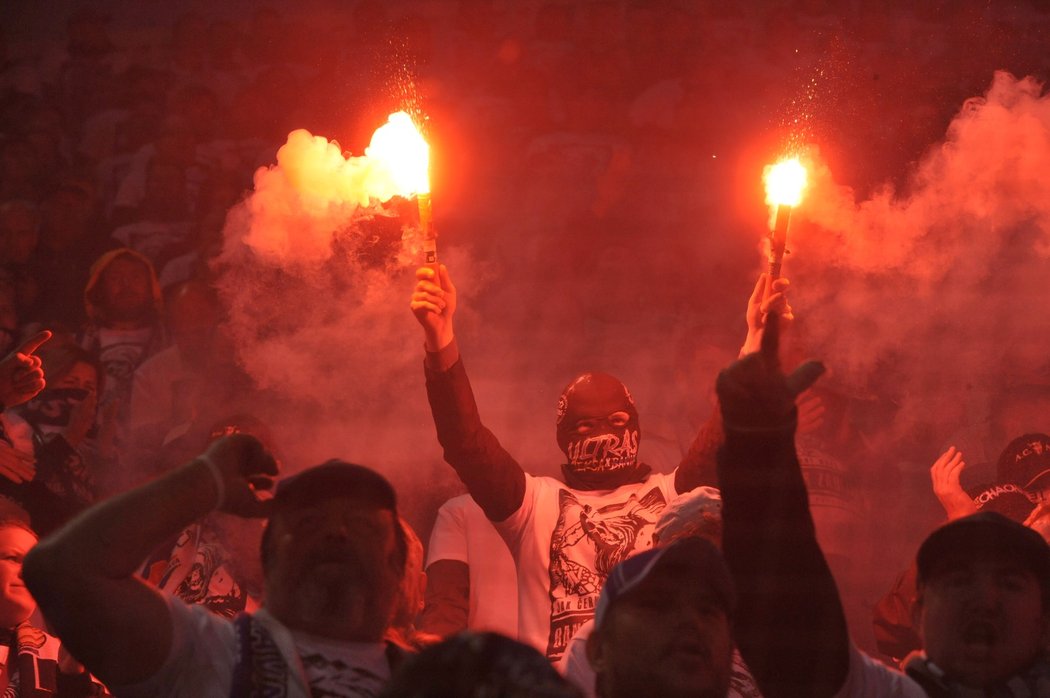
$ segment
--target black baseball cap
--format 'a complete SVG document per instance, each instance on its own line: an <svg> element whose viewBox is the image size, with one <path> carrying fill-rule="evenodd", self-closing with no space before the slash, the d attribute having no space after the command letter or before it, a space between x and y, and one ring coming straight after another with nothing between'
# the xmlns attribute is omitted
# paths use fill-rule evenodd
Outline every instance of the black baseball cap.
<svg viewBox="0 0 1050 698"><path fill-rule="evenodd" d="M332 497L347 497L370 503L380 508L397 513L397 498L393 487L384 476L366 466L333 459L320 465L309 468L279 482L274 497L274 511L310 504Z"/></svg>
<svg viewBox="0 0 1050 698"><path fill-rule="evenodd" d="M1013 439L1002 452L997 463L997 474L1000 481L1016 483L1027 491L1037 491L1050 484L1050 436L1040 433L1028 433Z"/></svg>
<svg viewBox="0 0 1050 698"><path fill-rule="evenodd" d="M1032 511L1036 504L1034 496L1018 485L1010 482L1000 482L992 484L984 484L967 490L967 494L971 495L978 511L992 511L997 512L1015 521L1023 523Z"/></svg>
<svg viewBox="0 0 1050 698"><path fill-rule="evenodd" d="M984 511L954 520L942 526L929 535L921 545L917 553L918 583L922 587L939 571L942 564L951 559L975 557L984 552L994 551L1021 562L1023 566L1033 572L1040 584L1045 604L1050 598L1050 547L1039 533L997 512Z"/></svg>

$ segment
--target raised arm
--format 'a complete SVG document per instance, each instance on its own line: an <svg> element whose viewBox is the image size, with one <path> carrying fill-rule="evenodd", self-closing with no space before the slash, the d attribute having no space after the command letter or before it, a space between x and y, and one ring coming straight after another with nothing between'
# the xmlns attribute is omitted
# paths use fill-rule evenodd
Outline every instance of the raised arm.
<svg viewBox="0 0 1050 698"><path fill-rule="evenodd" d="M0 409L12 407L28 401L37 395L45 386L45 379L41 364L41 359L33 353L53 336L50 331L44 330L30 337L0 361Z"/></svg>
<svg viewBox="0 0 1050 698"><path fill-rule="evenodd" d="M972 514L977 513L978 508L973 499L966 493L961 484L961 475L966 466L962 452L951 445L947 450L938 457L931 467L930 471L932 488L935 495L945 511L949 521Z"/></svg>
<svg viewBox="0 0 1050 698"><path fill-rule="evenodd" d="M779 367L777 320L769 319L759 352L749 354L720 373L717 384L726 433L725 445L720 452L718 469L723 501L724 553L737 587L740 606L734 620L736 643L767 698L783 696L832 696L844 685L849 669L849 636L836 585L817 541L806 490L794 445L797 412L794 399L824 371L821 365L810 361L786 377Z"/></svg>
<svg viewBox="0 0 1050 698"><path fill-rule="evenodd" d="M26 558L22 572L27 585L54 630L73 654L107 685L132 685L157 673L166 658L172 644L172 625L166 602L159 592L135 576L136 570L155 547L218 506L225 511L243 516L265 516L268 502L258 497L256 488L268 488L277 466L258 441L245 435L233 435L214 442L204 454L160 478L90 508L52 536L40 542Z"/></svg>
<svg viewBox="0 0 1050 698"><path fill-rule="evenodd" d="M717 406L711 416L701 427L689 450L677 468L675 476L675 488L680 493L684 493L701 486L717 486L716 456L725 439L720 410ZM793 318L791 308L787 301L786 294L789 283L785 278L772 280L766 272L759 276L747 304L745 315L748 333L738 356L742 357L759 349L768 315L772 313L789 322Z"/></svg>
<svg viewBox="0 0 1050 698"><path fill-rule="evenodd" d="M873 626L876 645L879 650L899 663L913 651L921 649L922 645L915 622L914 608L917 595L916 590L917 567L914 563L898 576L891 591L881 598L873 609ZM966 466L962 452L951 445L931 466L930 473L933 491L951 521L978 512L977 505L961 486L960 477Z"/></svg>
<svg viewBox="0 0 1050 698"><path fill-rule="evenodd" d="M409 306L424 330L426 355L424 362L427 392L439 440L444 450L444 458L454 468L472 496L491 521L504 521L522 505L525 492L525 475L521 467L482 423L467 375L455 340L453 318L457 305L456 290L445 266L441 264L439 273L428 267L417 269L417 283Z"/></svg>

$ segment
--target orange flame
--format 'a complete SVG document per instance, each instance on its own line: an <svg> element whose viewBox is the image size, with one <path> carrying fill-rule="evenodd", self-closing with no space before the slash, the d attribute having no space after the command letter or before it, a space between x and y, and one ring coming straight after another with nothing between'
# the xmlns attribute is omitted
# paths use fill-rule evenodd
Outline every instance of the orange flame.
<svg viewBox="0 0 1050 698"><path fill-rule="evenodd" d="M390 178L396 191L406 198L414 195L429 193L429 146L409 115L404 110L389 115L387 123L377 129L364 153L381 170Z"/></svg>
<svg viewBox="0 0 1050 698"><path fill-rule="evenodd" d="M774 165L765 167L764 178L766 190L766 203L773 206L796 206L801 202L802 194L807 182L807 175L806 170L797 157L782 160Z"/></svg>

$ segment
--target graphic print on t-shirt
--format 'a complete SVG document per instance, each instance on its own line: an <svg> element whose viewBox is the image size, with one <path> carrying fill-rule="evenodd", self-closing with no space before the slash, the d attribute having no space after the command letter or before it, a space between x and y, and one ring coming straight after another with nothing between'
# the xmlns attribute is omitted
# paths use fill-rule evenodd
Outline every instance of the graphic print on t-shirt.
<svg viewBox="0 0 1050 698"><path fill-rule="evenodd" d="M108 378L123 384L131 381L135 368L140 364L145 345L131 341L124 342L115 342L101 348L99 361L104 368Z"/></svg>
<svg viewBox="0 0 1050 698"><path fill-rule="evenodd" d="M352 666L341 659L333 659L318 653L314 653L301 656L302 663L310 685L311 698L373 698L378 696L386 682L385 678L363 667Z"/></svg>
<svg viewBox="0 0 1050 698"><path fill-rule="evenodd" d="M564 489L559 491L559 518L551 538L550 559L550 589L551 611L547 656L552 659L559 658L579 626L591 619L602 586L610 570L633 552L651 547L651 536L657 517L666 505L664 494L656 487L639 497L636 492L624 501L613 502L597 507L581 503L573 493Z"/></svg>

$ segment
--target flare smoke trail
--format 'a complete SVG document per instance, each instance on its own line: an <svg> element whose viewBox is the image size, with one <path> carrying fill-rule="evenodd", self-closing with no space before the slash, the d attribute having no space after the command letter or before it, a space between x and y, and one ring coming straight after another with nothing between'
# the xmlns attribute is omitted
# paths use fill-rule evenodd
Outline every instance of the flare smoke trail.
<svg viewBox="0 0 1050 698"><path fill-rule="evenodd" d="M336 143L298 129L277 152L276 164L256 171L253 192L229 214L224 232L225 245L218 263L220 288L241 363L262 394L252 409L272 427L285 455L293 459L289 471L335 456L359 461L389 472L414 459L418 474L418 425L428 418L421 392L419 331L406 306L419 251L413 203L394 199L395 188L385 171L367 156L345 157ZM450 262L458 258L454 251L448 251Z"/></svg>
<svg viewBox="0 0 1050 698"><path fill-rule="evenodd" d="M823 359L830 371L818 384L826 401L825 425L815 436L800 438L800 456L813 479L808 482L819 536L843 590L852 634L863 642L871 633L870 604L889 589L893 573L909 564L918 543L944 516L931 490L928 468L949 443L962 448L967 464L962 483L970 487L994 478L994 461L1003 446L992 427L994 400L1004 388L1024 384L1050 385L1050 325L1043 318L1050 247L1050 97L1036 80L999 72L985 95L968 100L954 117L943 141L927 149L900 190L887 185L860 201L851 188L838 184L818 153L809 153L806 196L793 217L785 274L795 282L790 296L798 318L791 334L799 354ZM1047 420L1026 407L1044 432Z"/></svg>
<svg viewBox="0 0 1050 698"><path fill-rule="evenodd" d="M952 121L945 141L929 150L917 165L906 193L886 187L867 201L855 202L851 189L833 183L829 170L816 159L811 164L812 184L793 234L792 276L801 280L795 302L809 309L810 322L801 328L809 353L828 358L835 379L856 389L890 392L899 403L897 433L918 422L934 425L944 438L986 407L991 393L1003 385L1050 382L1046 349L1050 342L1050 326L1042 319L1050 246L1050 100L1037 81L999 72L985 96L969 100Z"/></svg>

